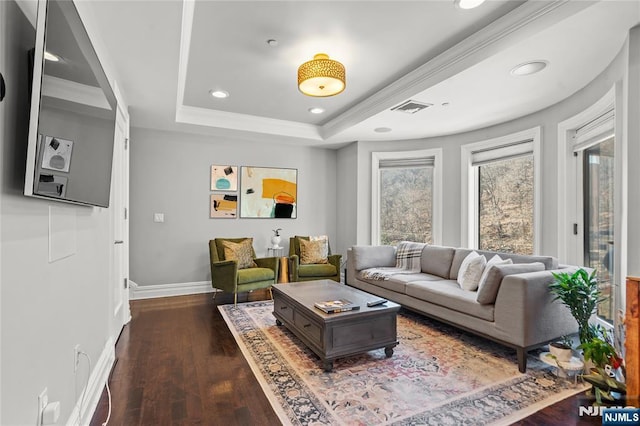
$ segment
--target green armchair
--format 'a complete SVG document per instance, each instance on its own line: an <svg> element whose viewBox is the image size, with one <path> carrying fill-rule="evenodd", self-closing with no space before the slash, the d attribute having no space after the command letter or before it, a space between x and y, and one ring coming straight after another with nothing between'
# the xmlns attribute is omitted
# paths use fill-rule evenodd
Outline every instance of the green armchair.
<svg viewBox="0 0 640 426"><path fill-rule="evenodd" d="M255 251L251 245L251 255L257 267L239 268L238 260L225 260L224 242L241 243L248 238L217 238L209 241L210 263L211 267L212 287L234 295L234 305L237 305L237 294L241 292L247 292L261 288L267 288L271 291L271 286L276 283L278 275L279 259L275 257L267 258L256 258Z"/></svg>
<svg viewBox="0 0 640 426"><path fill-rule="evenodd" d="M330 244L328 247L328 263L324 264L300 264L300 244L299 239L309 240L309 236L295 236L290 238L289 253L289 258L291 278L293 282L325 279L329 279L340 282L340 276L341 254L331 254Z"/></svg>

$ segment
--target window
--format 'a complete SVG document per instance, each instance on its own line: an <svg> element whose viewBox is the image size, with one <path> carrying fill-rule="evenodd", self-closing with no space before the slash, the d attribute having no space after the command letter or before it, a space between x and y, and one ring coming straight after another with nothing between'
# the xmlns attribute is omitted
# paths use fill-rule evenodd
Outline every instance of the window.
<svg viewBox="0 0 640 426"><path fill-rule="evenodd" d="M525 254L537 253L538 232L536 228L538 210L539 186L537 182L539 178L537 159L539 150L539 129L537 128L504 137L462 146L463 178L463 234L463 244L476 249Z"/></svg>
<svg viewBox="0 0 640 426"><path fill-rule="evenodd" d="M534 162L532 153L522 157L495 161L478 167L479 192L478 197L478 249L512 253L533 254L533 204L534 199L533 170Z"/></svg>
<svg viewBox="0 0 640 426"><path fill-rule="evenodd" d="M373 175L372 184L372 244L395 245L402 240L440 244L440 225L441 221L440 206L440 177L439 166L441 150L423 150L404 152L374 152L372 164Z"/></svg>

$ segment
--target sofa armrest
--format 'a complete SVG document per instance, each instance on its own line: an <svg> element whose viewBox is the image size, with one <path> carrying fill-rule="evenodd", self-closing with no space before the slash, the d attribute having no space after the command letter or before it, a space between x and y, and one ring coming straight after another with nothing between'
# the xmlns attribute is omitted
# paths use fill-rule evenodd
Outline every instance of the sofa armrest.
<svg viewBox="0 0 640 426"><path fill-rule="evenodd" d="M291 281L296 283L299 279L299 256L295 254L289 256L289 269L291 277Z"/></svg>
<svg viewBox="0 0 640 426"><path fill-rule="evenodd" d="M211 262L212 287L217 288L230 293L235 293L237 289L237 276L238 266L237 261L231 260L227 260L225 261Z"/></svg>
<svg viewBox="0 0 640 426"><path fill-rule="evenodd" d="M279 263L279 257L268 257L266 258L254 258L254 262L261 268L267 268L273 270L275 275L276 282L278 277Z"/></svg>
<svg viewBox="0 0 640 426"><path fill-rule="evenodd" d="M335 266L338 275L340 275L341 260L342 256L341 254L334 254L328 256L328 263L334 266Z"/></svg>
<svg viewBox="0 0 640 426"><path fill-rule="evenodd" d="M549 289L549 285L554 279L551 271L545 271L517 274L505 276L500 286L495 303L495 317L496 328L505 336L509 336L505 340L523 347L528 347L545 343L561 336L577 332L577 324L567 307L554 299Z"/></svg>

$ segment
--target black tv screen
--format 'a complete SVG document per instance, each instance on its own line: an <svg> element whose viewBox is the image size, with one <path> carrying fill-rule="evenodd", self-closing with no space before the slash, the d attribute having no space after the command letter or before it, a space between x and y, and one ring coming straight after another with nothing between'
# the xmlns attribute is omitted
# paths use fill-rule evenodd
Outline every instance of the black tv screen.
<svg viewBox="0 0 640 426"><path fill-rule="evenodd" d="M29 196L93 206L108 207L109 203L117 103L114 93L73 2L66 0L39 0L36 33L36 44L32 54L33 70L29 134L24 194Z"/></svg>

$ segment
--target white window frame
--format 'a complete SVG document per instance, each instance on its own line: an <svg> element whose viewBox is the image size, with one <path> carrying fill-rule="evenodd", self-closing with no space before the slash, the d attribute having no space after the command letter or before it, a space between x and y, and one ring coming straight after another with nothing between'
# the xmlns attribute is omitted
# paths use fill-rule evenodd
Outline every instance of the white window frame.
<svg viewBox="0 0 640 426"><path fill-rule="evenodd" d="M372 245L380 245L380 165L381 161L386 160L409 160L430 157L434 158L433 182L432 195L432 244L437 245L442 245L442 219L443 215L442 196L442 148L431 149L408 151L380 152L372 152L372 191L371 242Z"/></svg>
<svg viewBox="0 0 640 426"><path fill-rule="evenodd" d="M482 150L494 149L527 140L532 140L533 146L534 168L533 247L534 254L539 254L541 238L541 204L542 200L541 193L542 180L541 169L541 129L540 126L496 138L495 138L464 145L461 148L461 243L463 247L478 249L479 181L478 167L472 165L473 153Z"/></svg>

